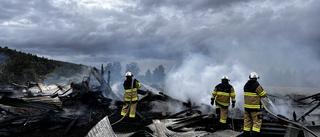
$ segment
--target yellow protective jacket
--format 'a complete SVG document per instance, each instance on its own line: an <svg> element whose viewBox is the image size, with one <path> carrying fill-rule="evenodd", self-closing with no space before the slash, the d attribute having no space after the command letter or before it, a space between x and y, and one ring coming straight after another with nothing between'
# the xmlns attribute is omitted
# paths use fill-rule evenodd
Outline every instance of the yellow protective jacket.
<svg viewBox="0 0 320 137"><path fill-rule="evenodd" d="M244 107L248 109L257 109L259 110L263 108L263 105L261 103L261 97L266 97L267 95L267 94L259 83L256 79L251 79L253 80L248 80L244 87L244 95L245 103Z"/></svg>
<svg viewBox="0 0 320 137"><path fill-rule="evenodd" d="M132 97L132 101L138 101L138 91L137 93L138 88L142 87L141 86L140 82L138 80L134 79L133 86L132 94L131 96L131 91L132 77L131 79L129 78L125 80L123 84L125 91L124 97L124 101L131 101L131 97Z"/></svg>
<svg viewBox="0 0 320 137"><path fill-rule="evenodd" d="M211 101L212 100L216 99L215 100L218 105L219 105L227 107L230 106L230 98L233 100L231 101L235 103L236 99L235 101L235 94L233 86L227 83L221 83L217 85L212 93Z"/></svg>

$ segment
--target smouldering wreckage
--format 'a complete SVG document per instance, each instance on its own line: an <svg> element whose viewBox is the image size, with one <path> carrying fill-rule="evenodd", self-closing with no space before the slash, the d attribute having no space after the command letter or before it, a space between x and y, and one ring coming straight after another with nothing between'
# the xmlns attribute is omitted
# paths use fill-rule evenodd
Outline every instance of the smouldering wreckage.
<svg viewBox="0 0 320 137"><path fill-rule="evenodd" d="M84 77L81 83L56 84L46 85L39 83L30 83L27 85L20 85L14 84L10 86L2 87L0 91L0 136L22 136L27 137L31 136L35 137L46 136L72 136L77 137L81 136L92 137L114 136L123 137L139 137L143 136L150 137L161 137L172 136L176 137L193 136L203 137L216 136L237 136L241 134L243 126L243 112L237 108L230 110L228 120L227 118L228 129L224 130L219 130L219 120L215 114L206 114L202 111L212 112L213 107L205 104L197 105L193 103L181 101L173 98L161 92L159 93L148 92L140 98L137 110L137 117L134 119L123 118L120 113L123 104L122 97L116 93L112 91L109 85L109 80L106 82L103 77L105 71L93 68L89 76ZM320 105L320 93L309 96L296 96L289 98L295 102L291 104L302 107L318 102L319 103L298 118L294 112L293 121L281 115L276 115L267 108L272 108L272 103L284 97L270 95L268 100L263 100L263 104L267 107L263 113L263 123L261 129L261 136L270 136L281 137L285 136L292 137L299 137L320 136L320 126L315 124L314 119L319 118L319 114L312 114L313 119L306 120ZM173 104L185 109L181 111L174 113L165 110L159 111L153 111L154 104L163 105ZM99 86L91 85L91 73L100 84Z"/></svg>

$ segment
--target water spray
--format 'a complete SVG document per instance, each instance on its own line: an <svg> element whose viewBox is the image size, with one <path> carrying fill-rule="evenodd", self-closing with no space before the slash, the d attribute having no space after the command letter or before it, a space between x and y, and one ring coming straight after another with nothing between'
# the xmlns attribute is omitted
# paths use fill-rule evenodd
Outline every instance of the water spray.
<svg viewBox="0 0 320 137"><path fill-rule="evenodd" d="M266 96L266 100L274 109L275 107L272 101L267 97Z"/></svg>
<svg viewBox="0 0 320 137"><path fill-rule="evenodd" d="M233 111L230 110L231 115L232 127L233 131L234 130L234 126L233 115Z"/></svg>
<svg viewBox="0 0 320 137"><path fill-rule="evenodd" d="M150 88L152 92L153 91L156 91L156 89L149 86L141 82L140 83L140 84L147 88Z"/></svg>

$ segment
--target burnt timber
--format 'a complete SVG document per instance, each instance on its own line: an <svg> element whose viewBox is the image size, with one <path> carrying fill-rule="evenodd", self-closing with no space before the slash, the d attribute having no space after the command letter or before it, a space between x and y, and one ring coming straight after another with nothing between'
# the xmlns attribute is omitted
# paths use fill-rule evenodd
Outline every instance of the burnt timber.
<svg viewBox="0 0 320 137"><path fill-rule="evenodd" d="M54 136L65 137L89 137L106 136L131 137L178 136L176 137L191 136L207 137L212 136L236 136L240 135L243 129L243 118L236 118L228 117L227 122L228 126L226 130L219 129L219 118L214 114L203 114L200 108L213 109L213 107L204 104L196 105L191 102L184 102L173 98L162 92L158 93L147 91L140 99L137 110L137 119L131 119L125 118L119 122L122 117L120 113L123 103L120 99L122 97L112 91L108 83L104 81L103 77L104 71L93 68L90 75L84 78L82 82L78 83L70 83L66 85L57 85L57 90L51 94L46 94L40 84L34 84L39 87L41 93L36 95L27 89L31 86L19 85L15 84L11 87L2 88L0 91L0 136L11 137L32 137ZM290 120L280 115L276 115L268 110L264 111L263 123L261 129L261 137L271 136L276 137L294 137L319 136L319 126L315 125L303 125L297 122L304 120L316 108L312 108L309 112L299 118L299 121ZM152 111L152 103L162 104L173 103L185 108L175 113L164 111L159 112ZM294 100L298 102L306 99L314 99L313 102L317 102L318 94ZM91 73L101 85L97 86L90 85ZM238 109L234 109L232 113L237 113L242 112ZM270 100L278 98L276 96L269 96ZM27 92L16 92L23 89ZM266 107L271 106L264 101Z"/></svg>

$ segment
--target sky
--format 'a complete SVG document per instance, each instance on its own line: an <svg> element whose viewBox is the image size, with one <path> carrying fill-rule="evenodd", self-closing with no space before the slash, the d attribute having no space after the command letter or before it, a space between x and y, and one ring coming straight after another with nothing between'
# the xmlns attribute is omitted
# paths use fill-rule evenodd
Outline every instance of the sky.
<svg viewBox="0 0 320 137"><path fill-rule="evenodd" d="M152 70L159 65L164 65L167 76L165 82L166 86L164 90L169 92L174 97L184 100L189 98L200 103L209 104L212 90L223 75L228 75L235 88L237 99L241 102L242 89L250 72L266 72L272 68L282 71L288 70L295 71L320 68L319 60L320 56L320 0L314 0L240 0L124 0L1 0L0 5L0 46L38 55L51 59L99 67L103 64L121 62L123 66L131 62L137 62L143 75L147 69ZM240 102L235 105L243 107Z"/></svg>
<svg viewBox="0 0 320 137"><path fill-rule="evenodd" d="M32 0L25 1L16 0L0 0L0 46L4 46L21 51L52 59L93 66L99 66L103 63L121 62L123 66L131 62L137 62L141 68L141 73L145 73L145 69L152 68L162 65L169 71L179 67L190 54L200 54L207 57L213 62L223 64L230 60L235 60L246 66L255 70L268 69L272 66L277 68L302 69L306 67L311 68L319 68L320 31L318 25L320 21L320 2L316 0L288 0L284 1L270 0L253 1L249 0L230 0L226 1L216 0L178 0L174 1L166 0L161 1L123 0Z"/></svg>

